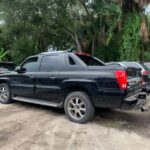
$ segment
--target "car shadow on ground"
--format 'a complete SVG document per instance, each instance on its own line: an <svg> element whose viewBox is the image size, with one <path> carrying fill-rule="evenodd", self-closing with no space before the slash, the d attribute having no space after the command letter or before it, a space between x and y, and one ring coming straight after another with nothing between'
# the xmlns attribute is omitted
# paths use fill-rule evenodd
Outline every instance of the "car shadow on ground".
<svg viewBox="0 0 150 150"><path fill-rule="evenodd" d="M108 128L114 128L118 130L124 130L128 132L134 132L142 136L150 138L150 112L146 112L130 111L123 111L119 110L103 109L98 108L97 107L96 112L94 119L90 122L100 125L101 125ZM19 107L23 107L26 109L32 109L38 111L43 111L47 113L51 113L57 117L59 115L60 115L64 116L65 114L63 109L61 109L50 107L38 105L28 103L20 102L13 103Z"/></svg>

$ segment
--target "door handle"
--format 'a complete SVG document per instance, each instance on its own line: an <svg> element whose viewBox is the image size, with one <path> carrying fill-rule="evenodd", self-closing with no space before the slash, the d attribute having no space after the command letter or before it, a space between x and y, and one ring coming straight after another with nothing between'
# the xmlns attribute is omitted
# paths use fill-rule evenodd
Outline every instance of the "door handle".
<svg viewBox="0 0 150 150"><path fill-rule="evenodd" d="M56 79L56 77L55 76L51 76L48 78L52 79Z"/></svg>

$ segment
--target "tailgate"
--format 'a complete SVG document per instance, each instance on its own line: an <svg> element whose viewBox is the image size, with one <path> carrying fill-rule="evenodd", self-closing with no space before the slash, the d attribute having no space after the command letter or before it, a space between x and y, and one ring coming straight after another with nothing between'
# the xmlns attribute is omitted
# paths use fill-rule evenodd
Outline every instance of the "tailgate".
<svg viewBox="0 0 150 150"><path fill-rule="evenodd" d="M127 75L128 79L127 82L128 80L127 93L127 97L138 93L142 91L143 83L142 75L141 73L141 69L139 68L127 67L129 68L126 68Z"/></svg>

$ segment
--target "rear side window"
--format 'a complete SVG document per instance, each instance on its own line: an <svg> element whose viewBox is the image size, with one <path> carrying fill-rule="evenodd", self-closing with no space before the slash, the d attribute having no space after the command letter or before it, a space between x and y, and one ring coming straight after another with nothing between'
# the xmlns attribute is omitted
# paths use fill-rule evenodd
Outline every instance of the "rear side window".
<svg viewBox="0 0 150 150"><path fill-rule="evenodd" d="M45 72L58 71L60 70L62 66L61 61L61 57L60 59L59 55L49 55L47 56L43 56L43 57L40 70L41 71Z"/></svg>
<svg viewBox="0 0 150 150"><path fill-rule="evenodd" d="M70 56L68 57L69 61L69 64L72 65L76 65L76 64L72 57Z"/></svg>
<svg viewBox="0 0 150 150"><path fill-rule="evenodd" d="M88 66L104 66L106 65L97 59L91 56L81 55L75 54Z"/></svg>

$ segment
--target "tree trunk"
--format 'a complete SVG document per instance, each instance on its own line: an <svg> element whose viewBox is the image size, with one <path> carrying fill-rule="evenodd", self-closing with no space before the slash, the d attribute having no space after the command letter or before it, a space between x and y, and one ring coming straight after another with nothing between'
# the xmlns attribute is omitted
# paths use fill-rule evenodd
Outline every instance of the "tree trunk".
<svg viewBox="0 0 150 150"><path fill-rule="evenodd" d="M82 48L77 34L78 33L74 33L68 29L64 28L63 28L65 32L71 36L75 42L76 43L77 51L82 52Z"/></svg>
<svg viewBox="0 0 150 150"><path fill-rule="evenodd" d="M92 56L94 56L95 49L95 45L96 33L95 33L93 38L92 45Z"/></svg>
<svg viewBox="0 0 150 150"><path fill-rule="evenodd" d="M75 41L77 46L77 50L78 52L82 52L82 48L80 43L79 40L77 33L75 33Z"/></svg>
<svg viewBox="0 0 150 150"><path fill-rule="evenodd" d="M140 61L142 61L143 63L144 59L144 47L145 46L141 45L140 56L139 57Z"/></svg>

